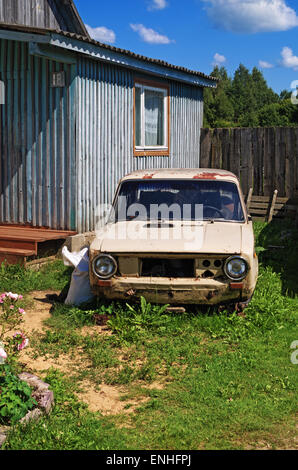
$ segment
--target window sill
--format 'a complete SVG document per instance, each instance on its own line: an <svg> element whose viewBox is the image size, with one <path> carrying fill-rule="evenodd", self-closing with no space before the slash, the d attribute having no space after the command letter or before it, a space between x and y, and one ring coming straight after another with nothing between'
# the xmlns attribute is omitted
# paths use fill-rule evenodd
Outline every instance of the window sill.
<svg viewBox="0 0 298 470"><path fill-rule="evenodd" d="M170 152L169 149L163 148L158 149L154 148L156 149L135 149L134 151L134 155L135 157L140 156L170 156Z"/></svg>

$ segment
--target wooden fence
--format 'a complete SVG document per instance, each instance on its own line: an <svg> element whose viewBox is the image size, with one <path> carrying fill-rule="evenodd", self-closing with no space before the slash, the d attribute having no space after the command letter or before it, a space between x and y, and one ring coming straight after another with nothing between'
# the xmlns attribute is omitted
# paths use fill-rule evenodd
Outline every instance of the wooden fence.
<svg viewBox="0 0 298 470"><path fill-rule="evenodd" d="M298 198L298 127L289 127L285 128L278 127L274 128L237 128L201 129L201 145L200 168L219 168L231 171L237 175L240 180L244 195L248 194L250 188L253 188L253 194L260 196L271 196L276 188L280 197Z"/></svg>

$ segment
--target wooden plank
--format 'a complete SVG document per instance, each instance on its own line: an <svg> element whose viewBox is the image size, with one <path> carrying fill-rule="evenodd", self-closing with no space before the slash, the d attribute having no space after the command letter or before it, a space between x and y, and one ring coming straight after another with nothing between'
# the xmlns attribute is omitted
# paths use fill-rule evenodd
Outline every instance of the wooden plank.
<svg viewBox="0 0 298 470"><path fill-rule="evenodd" d="M274 167L275 145L275 135L274 128L266 128L264 132L264 196L271 196L273 191L273 185Z"/></svg>
<svg viewBox="0 0 298 470"><path fill-rule="evenodd" d="M25 249L21 248L1 248L0 246L0 251L1 255L5 255L5 254L9 255L28 256L32 256L36 254L34 250Z"/></svg>
<svg viewBox="0 0 298 470"><path fill-rule="evenodd" d="M268 202L252 202L250 205L251 210L256 209L264 209L266 212L268 208L269 203L270 205L270 200L266 201Z"/></svg>
<svg viewBox="0 0 298 470"><path fill-rule="evenodd" d="M212 144L211 157L211 167L214 168L218 168L217 164L218 158L218 139L219 129L214 129L213 132Z"/></svg>
<svg viewBox="0 0 298 470"><path fill-rule="evenodd" d="M20 239L16 240L10 239L5 240L0 238L0 248L3 250L20 249L33 251L36 255L37 251L37 242L33 240L24 240Z"/></svg>
<svg viewBox="0 0 298 470"><path fill-rule="evenodd" d="M233 146L231 146L230 170L239 178L240 178L240 167L241 145L241 129L239 128L236 128L232 129L232 136Z"/></svg>
<svg viewBox="0 0 298 470"><path fill-rule="evenodd" d="M231 142L230 129L226 128L222 130L222 169L224 169L230 171L230 152Z"/></svg>
<svg viewBox="0 0 298 470"><path fill-rule="evenodd" d="M286 129L277 127L275 130L275 163L274 184L276 189L277 189L280 196L286 196L285 184L286 168L286 144L285 140L286 136Z"/></svg>
<svg viewBox="0 0 298 470"><path fill-rule="evenodd" d="M253 188L251 187L249 190L246 202L247 210L249 211L250 206L251 204L251 200L253 192Z"/></svg>
<svg viewBox="0 0 298 470"><path fill-rule="evenodd" d="M263 210L265 209L250 209L250 214L253 215L261 215L265 216L266 215L266 211Z"/></svg>
<svg viewBox="0 0 298 470"><path fill-rule="evenodd" d="M254 202L268 202L270 201L270 197L268 196L259 196L253 195L251 201Z"/></svg>
<svg viewBox="0 0 298 470"><path fill-rule="evenodd" d="M253 168L253 190L254 194L262 195L264 192L263 181L264 159L264 128L254 128L253 131L252 144L253 150L252 148L253 156L252 160Z"/></svg>
<svg viewBox="0 0 298 470"><path fill-rule="evenodd" d="M269 207L269 211L267 215L267 221L270 223L272 220L273 213L275 204L278 191L276 189L273 194L271 203Z"/></svg>
<svg viewBox="0 0 298 470"><path fill-rule="evenodd" d="M286 128L285 131L286 143L285 166L285 195L291 197L292 194L293 196L294 190L295 164L295 136L292 128Z"/></svg>
<svg viewBox="0 0 298 470"><path fill-rule="evenodd" d="M252 176L250 173L251 166L250 163L252 150L251 135L251 129L247 128L241 129L241 133L240 140L241 138L240 164L240 180L243 193L246 194L252 185Z"/></svg>
<svg viewBox="0 0 298 470"><path fill-rule="evenodd" d="M211 141L212 133L211 129L203 128L201 131L201 144L200 163L200 167L203 168L209 168L210 166Z"/></svg>

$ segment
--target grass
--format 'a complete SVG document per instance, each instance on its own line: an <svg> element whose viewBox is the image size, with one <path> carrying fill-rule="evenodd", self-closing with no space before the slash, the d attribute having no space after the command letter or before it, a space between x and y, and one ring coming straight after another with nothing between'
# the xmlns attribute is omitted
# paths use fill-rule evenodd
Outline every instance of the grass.
<svg viewBox="0 0 298 470"><path fill-rule="evenodd" d="M297 366L290 361L292 341L297 340L298 301L296 265L298 232L291 225L275 223L268 225L255 222L256 245L259 255L260 273L255 294L244 316L223 312L218 314L211 310L204 312L190 306L185 314L172 314L164 312L159 306L144 303L136 306L118 302L98 302L78 308L57 304L53 309L51 318L47 322L50 329L42 336L32 338L35 354L47 357L58 357L61 353L76 356L76 365L71 376L65 376L53 368L44 377L54 391L56 405L50 416L24 427L17 425L5 445L5 449L103 449L107 450L148 449L234 449L271 447L279 449L295 447L295 427L297 412ZM69 282L69 270L58 263L42 273L29 273L18 268L1 271L0 284L4 278L5 290L24 292L41 289L63 290ZM106 416L88 411L87 407L79 401L76 394L82 381L87 379L100 388L102 383L123 389L122 399L127 410L133 402L138 404L131 413ZM93 315L109 315L108 326L112 334L82 335L82 326L94 325ZM269 248L273 245L284 248Z"/></svg>

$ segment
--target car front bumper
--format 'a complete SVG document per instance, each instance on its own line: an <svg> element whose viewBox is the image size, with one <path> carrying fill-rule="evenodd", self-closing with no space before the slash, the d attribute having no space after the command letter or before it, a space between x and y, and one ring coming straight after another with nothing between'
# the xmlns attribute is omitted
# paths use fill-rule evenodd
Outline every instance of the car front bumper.
<svg viewBox="0 0 298 470"><path fill-rule="evenodd" d="M223 303L247 301L252 296L255 286L248 278L240 282L233 282L228 280L222 281L212 279L192 278L188 279L184 278L179 279L156 277L155 278L143 277L139 278L123 277L115 277L108 281L102 281L92 275L91 280L91 288L94 294L113 300L133 300L142 296L148 301L152 303L169 304L173 305L186 304L216 305Z"/></svg>

